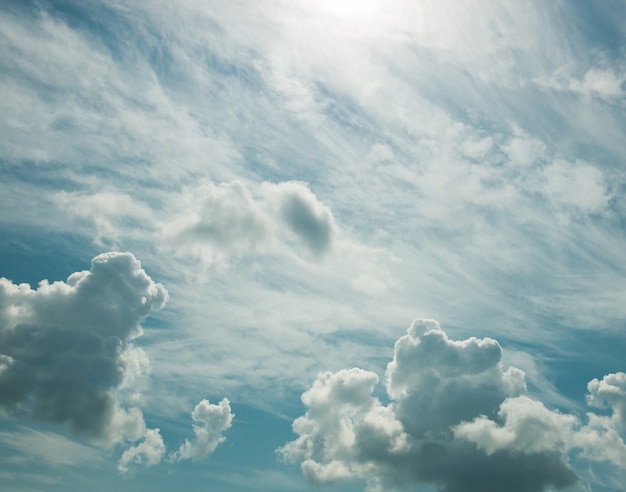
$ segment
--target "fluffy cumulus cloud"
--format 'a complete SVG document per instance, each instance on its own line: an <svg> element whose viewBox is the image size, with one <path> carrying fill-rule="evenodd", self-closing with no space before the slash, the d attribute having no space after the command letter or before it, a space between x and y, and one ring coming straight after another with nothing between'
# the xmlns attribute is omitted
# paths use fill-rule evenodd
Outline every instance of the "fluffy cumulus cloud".
<svg viewBox="0 0 626 492"><path fill-rule="evenodd" d="M612 415L603 417L589 412L586 425L577 416L552 410L527 394L524 373L517 368L503 368L501 347L495 340L471 338L460 341L451 340L434 320L416 320L405 335L396 342L393 359L387 366L386 389L390 403L384 404L373 394L379 378L375 373L356 368L332 373L322 373L302 398L308 412L293 422L293 430L299 437L278 450L287 461L300 462L303 472L313 483L329 483L344 479L365 479L370 490L389 490L412 482L431 483L443 492L501 491L536 492L573 486L580 480L568 463L570 451L574 450L585 458L609 462L620 467L626 466L623 441L624 377L622 373L606 376L602 381L594 380L589 385L589 402L594 405L611 407Z"/></svg>
<svg viewBox="0 0 626 492"><path fill-rule="evenodd" d="M275 249L277 245L294 243L301 246L314 257L318 257L331 249L336 231L334 219L329 208L322 204L306 184L300 182L264 183L259 186L249 186L237 181L218 184L208 182L188 190L181 210L163 229L175 249L194 252L199 256L211 261L222 260L233 254L260 253Z"/></svg>
<svg viewBox="0 0 626 492"><path fill-rule="evenodd" d="M574 416L549 410L540 402L525 396L514 398L508 398L500 406L497 420L502 422L501 425L485 416L481 415L472 421L460 424L454 428L455 436L463 438L474 443L489 455L504 449L513 450L525 453L533 453L549 451L565 451L569 446L569 437L573 435L574 429L578 424L578 419Z"/></svg>
<svg viewBox="0 0 626 492"><path fill-rule="evenodd" d="M455 435L473 443L489 455L501 450L510 450L522 453L529 453L547 451L565 454L573 450L580 452L585 458L596 461L606 461L622 469L626 469L626 444L623 439L624 433L623 411L626 403L626 373L618 373L605 376L601 382L595 379L589 383L587 399L591 406L610 407L611 416L598 415L591 412L587 414L587 423L583 424L577 416L547 409L542 403L525 396L507 399L501 404L497 419L492 420L482 415L469 422L463 422L454 428Z"/></svg>
<svg viewBox="0 0 626 492"><path fill-rule="evenodd" d="M159 429L149 429L146 432L142 441L124 451L118 463L118 469L121 473L125 473L129 471L129 465L132 463L140 464L146 466L153 466L161 462L166 450L166 448Z"/></svg>
<svg viewBox="0 0 626 492"><path fill-rule="evenodd" d="M592 407L607 408L611 411L609 416L599 415L592 413L587 414L589 421L588 425L582 427L576 437L578 445L582 447L586 455L591 459L611 461L623 469L626 469L626 444L623 438L626 433L626 373L619 372L604 376L602 380L594 379L589 382L587 400Z"/></svg>
<svg viewBox="0 0 626 492"><path fill-rule="evenodd" d="M186 439L179 449L171 455L171 461L178 461L188 459L196 461L203 459L215 450L225 439L223 432L230 428L234 415L231 411L229 399L225 398L218 405L211 404L208 400L204 399L197 404L192 413L194 438L192 440Z"/></svg>
<svg viewBox="0 0 626 492"><path fill-rule="evenodd" d="M129 440L152 439L152 434L147 434L141 409L133 403L134 391L133 384L147 369L149 362L145 353L131 342L142 334L141 322L153 311L162 308L168 297L166 289L149 277L133 254L112 252L99 255L92 260L90 271L75 272L64 282L41 281L36 289L27 284L16 284L4 278L0 279L0 407L21 417L67 426L75 434L104 446Z"/></svg>
<svg viewBox="0 0 626 492"><path fill-rule="evenodd" d="M609 406L613 411L613 418L617 426L626 431L626 373L620 372L606 376L601 380L595 379L588 383L588 401L590 405L601 408Z"/></svg>
<svg viewBox="0 0 626 492"><path fill-rule="evenodd" d="M303 472L308 479L318 484L329 483L342 479L365 476L379 465L373 460L368 459L367 455L394 456L401 456L408 451L408 435L404 432L402 424L396 419L392 408L383 406L379 400L371 395L378 381L376 373L354 368L333 373L321 373L311 388L303 394L302 400L308 409L307 414L293 422L293 429L300 437L279 450L285 458L301 460Z"/></svg>

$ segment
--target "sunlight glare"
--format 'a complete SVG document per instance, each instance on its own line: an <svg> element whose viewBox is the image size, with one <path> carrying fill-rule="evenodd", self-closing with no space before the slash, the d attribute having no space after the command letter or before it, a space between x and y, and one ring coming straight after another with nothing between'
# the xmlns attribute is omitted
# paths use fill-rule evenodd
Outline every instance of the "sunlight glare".
<svg viewBox="0 0 626 492"><path fill-rule="evenodd" d="M379 10L380 4L380 0L316 0L315 5L325 12L333 16L346 21L359 22L369 20L375 17Z"/></svg>

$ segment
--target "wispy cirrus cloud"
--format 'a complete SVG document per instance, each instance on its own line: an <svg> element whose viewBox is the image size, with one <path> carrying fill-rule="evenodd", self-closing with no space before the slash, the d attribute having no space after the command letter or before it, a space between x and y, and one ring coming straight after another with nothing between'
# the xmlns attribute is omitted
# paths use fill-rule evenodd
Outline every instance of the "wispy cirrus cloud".
<svg viewBox="0 0 626 492"><path fill-rule="evenodd" d="M593 67L587 70L581 78L578 78L558 73L543 79L537 79L536 83L543 87L560 91L568 92L588 98L596 97L608 102L612 102L619 103L625 96L624 88L626 81L626 75L617 72L613 69L605 69Z"/></svg>
<svg viewBox="0 0 626 492"><path fill-rule="evenodd" d="M514 470L511 450L528 451L518 472L519 484L566 483L589 466L607 478L619 460L619 439L608 445L621 407L613 405L585 416L584 383L597 377L590 402L607 404L621 373L626 259L623 246L625 202L623 89L623 7L615 3L496 3L398 0L355 4L267 1L228 3L216 1L70 2L30 2L0 6L0 90L0 209L0 245L8 272L36 281L59 269L59 250L76 264L106 249L132 251L167 287L171 297L142 338L121 337L124 350L110 349L103 357L124 367L123 373L99 380L104 393L126 395L113 403L155 427L130 440L119 466L131 473L135 464L156 464L177 448L165 449L165 440L209 450L222 434L206 439L183 433L200 392L216 403L226 393L235 411L241 401L295 416L291 399L317 372L331 370L310 393L310 421L323 426L311 410L327 411L322 393L332 390L357 428L364 449L333 438L344 432L330 417L319 432L348 454L332 463L310 456L309 477L366 476L365 455L386 480L392 475L372 449L389 441L398 461L421 426L437 434L437 417L446 422L443 447L459 458L477 456L484 471L500 458L503 470ZM473 334L472 325L513 350L504 354L526 371L530 392L506 390L504 371L494 366L472 377L490 409L481 420L479 391L463 393L447 380L431 408L396 379L392 405L377 401L368 393L383 370L403 322L417 315L444 319L451 337L431 337L449 349ZM415 472L397 466L398 478L436 483L448 461L434 459ZM537 439L536 449L524 442L520 428L552 422L555 447ZM449 433L460 417L447 408L445 399L469 402L458 438ZM495 350L493 342L476 340L459 352ZM16 353L0 356L2 375L15 369ZM357 402L341 399L343 383L358 389ZM524 466L544 472L534 483L522 480ZM427 416L421 424L409 418L411 404ZM604 478L605 486L619 491L621 481ZM442 363L414 350L438 370ZM55 327L59 340L70 337L64 328ZM416 363L410 371L427 374L427 368ZM198 419L197 430L214 428ZM192 471L194 462L174 465Z"/></svg>
<svg viewBox="0 0 626 492"><path fill-rule="evenodd" d="M4 446L16 452L14 459L30 461L38 460L47 465L58 467L72 466L76 467L102 464L105 460L103 453L96 448L79 443L57 434L25 428L15 432L0 432L0 440Z"/></svg>

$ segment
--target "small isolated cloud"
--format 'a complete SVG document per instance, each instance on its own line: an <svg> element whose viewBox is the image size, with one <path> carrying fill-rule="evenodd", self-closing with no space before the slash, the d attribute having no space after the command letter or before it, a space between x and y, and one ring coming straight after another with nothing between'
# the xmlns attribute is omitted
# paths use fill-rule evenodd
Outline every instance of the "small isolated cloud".
<svg viewBox="0 0 626 492"><path fill-rule="evenodd" d="M264 253L274 249L280 244L299 243L315 257L321 256L332 248L336 230L331 210L321 203L307 185L299 182L265 183L259 186L247 186L238 181L220 184L206 183L186 192L186 203L178 214L164 228L169 245L178 251L189 251L212 262L223 260L233 255L251 253Z"/></svg>
<svg viewBox="0 0 626 492"><path fill-rule="evenodd" d="M129 470L129 464L134 463L150 467L160 463L166 451L166 447L160 434L159 428L147 430L142 441L138 444L125 450L118 462L118 471L121 473L127 473Z"/></svg>
<svg viewBox="0 0 626 492"><path fill-rule="evenodd" d="M210 404L208 400L204 399L197 404L192 413L194 436L192 440L186 439L177 451L171 454L171 461L177 461L189 459L196 461L204 459L216 449L226 439L223 435L223 432L230 428L235 414L231 413L230 401L225 397L218 405Z"/></svg>
<svg viewBox="0 0 626 492"><path fill-rule="evenodd" d="M267 185L266 189L270 196L274 200L278 210L278 216L284 225L315 255L321 255L331 248L335 231L334 219L328 207L319 202L315 194L310 190L306 184L299 182L285 182L275 185Z"/></svg>
<svg viewBox="0 0 626 492"><path fill-rule="evenodd" d="M99 255L92 260L90 271L75 272L64 282L41 281L35 290L27 284L16 284L4 278L0 279L0 407L18 416L67 426L75 434L105 446L126 440L137 440L146 433L142 412L138 407L125 401L125 393L131 390L132 383L148 366L147 356L142 350L132 345L132 340L142 334L141 322L152 312L163 307L168 297L166 289L149 277L133 254L112 252Z"/></svg>
<svg viewBox="0 0 626 492"><path fill-rule="evenodd" d="M609 462L620 467L626 466L623 440L618 433L623 401L622 373L605 377L602 382L595 380L590 383L590 403L609 406L614 410L612 416L604 417L590 413L584 426L577 416L552 410L526 394L525 374L517 368L503 368L501 347L495 340L471 338L459 341L451 340L435 320L416 320L405 335L396 342L393 359L387 366L386 388L390 403L385 405L372 394L379 380L375 373L356 368L320 374L310 389L301 396L307 413L293 422L293 430L299 437L278 450L284 460L301 463L302 471L311 482L322 484L348 479L365 479L369 490L390 490L411 483L430 483L443 492L536 492L573 486L580 480L568 464L569 452L574 450L587 459Z"/></svg>

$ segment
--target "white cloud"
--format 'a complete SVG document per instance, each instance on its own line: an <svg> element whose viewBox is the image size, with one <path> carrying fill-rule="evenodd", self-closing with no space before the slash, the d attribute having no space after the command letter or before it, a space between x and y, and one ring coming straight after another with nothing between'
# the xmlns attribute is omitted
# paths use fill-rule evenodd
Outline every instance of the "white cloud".
<svg viewBox="0 0 626 492"><path fill-rule="evenodd" d="M315 195L305 183L292 181L284 182L275 185L265 183L264 190L269 199L277 209L278 218L290 232L294 235L315 255L320 255L331 249L335 233L334 219L329 208L320 202Z"/></svg>
<svg viewBox="0 0 626 492"><path fill-rule="evenodd" d="M363 477L378 466L374 460L367 460L368 453L397 454L408 451L407 437L400 422L395 417L391 408L383 406L378 399L371 395L378 381L378 376L372 372L354 368L335 373L327 372L319 374L312 387L302 395L302 400L307 408L307 414L293 421L293 431L300 436L280 449L279 454L287 460L300 461L303 472L310 481L321 484L334 482L344 479Z"/></svg>
<svg viewBox="0 0 626 492"><path fill-rule="evenodd" d="M4 278L0 279L0 349L3 355L0 376L0 405L5 409L33 419L68 425L73 432L106 446L126 439L136 440L146 432L141 410L133 406L125 408L123 389L146 367L147 361L142 350L132 346L132 340L142 334L141 322L153 311L161 308L169 296L163 286L152 281L131 253L106 253L93 258L90 271L75 272L64 282L41 281L37 289L33 289L27 284L16 285Z"/></svg>
<svg viewBox="0 0 626 492"><path fill-rule="evenodd" d="M481 138L477 136L475 137L471 137L465 140L460 146L460 148L464 155L473 159L480 159L485 157L489 152L491 150L495 140L489 136Z"/></svg>
<svg viewBox="0 0 626 492"><path fill-rule="evenodd" d="M587 400L590 405L596 407L603 408L607 406L611 408L613 413L613 418L617 427L626 431L626 373L619 372L604 376L602 380L594 379L588 383L588 389L589 392Z"/></svg>
<svg viewBox="0 0 626 492"><path fill-rule="evenodd" d="M236 181L217 185L209 182L183 192L191 198L186 200L186 207L165 229L166 235L172 238L173 246L198 252L201 256L222 257L242 252L252 252L261 250L267 245L273 224L271 219L263 208L241 182Z"/></svg>
<svg viewBox="0 0 626 492"><path fill-rule="evenodd" d="M565 3L484 5L449 2L387 2L371 26L357 33L303 14L294 2L220 5L188 0L177 7L158 1L130 6L112 3L109 17L99 16L103 3L77 4L71 13L86 21L77 22L46 4L51 16L43 20L27 7L27 15L5 15L2 25L2 94L4 177L0 192L5 218L22 230L24 209L33 213L29 224L68 233L67 215L74 214L103 244L134 242L149 255L162 238L136 225L147 223L133 205L157 202L152 212L166 222L182 187L207 177L226 193L224 210L204 196L182 210L174 221L180 228L171 240L182 256L163 255L151 263L171 272L172 287L185 296L171 322L179 327L175 341L165 329L149 345L150 354L160 352L159 376L170 382L184 372L186 389L208 375L220 384L255 385L274 402L276 381L301 384L309 367L332 367L381 356L369 335L388 336L389 324L415 309L451 318L483 320L485 332L545 341L553 332L532 329L537 317L547 313L562 324L576 324L567 308L588 320L586 326L608 326L604 319L623 320L623 254L613 226L560 228L553 220L553 206L575 213L598 211L606 178L590 180L590 197L580 185L572 149L566 157L573 167L551 167L555 148L579 145L601 162L622 162L622 123L599 104L597 118L590 118L589 108L576 114L559 102L584 98L521 87L530 74L550 72L555 62L589 52L562 26L580 26ZM333 257L324 273L282 258L287 242L296 253L337 250L337 230L303 192L296 195L305 227L298 227L296 208L269 210L258 185L242 182L245 197L228 188L235 179L305 179L345 227L369 246L380 246L382 253L351 262ZM222 276L209 276L212 285L203 290L184 282L200 268L190 252L215 258L252 253L244 265ZM516 120L537 139L511 139L505 164L498 162L503 121ZM124 378L132 387L147 369L140 356L123 352ZM50 206L44 189L51 175L51 186L73 190L63 211ZM473 382L506 394L505 377L492 370ZM117 413L116 421L131 434L141 415ZM380 166L368 165L362 155L373 142L383 142L375 151ZM603 145L591 133L613 142L612 152L594 153ZM460 122L469 123L457 137L445 131ZM414 396L406 409L429 407ZM221 361L206 357L206 349L227 355ZM432 404L441 409L454 390ZM5 370L14 360L7 355L0 364ZM576 77L583 84L586 67ZM91 21L103 29L86 29ZM356 289L370 293L367 300Z"/></svg>
<svg viewBox="0 0 626 492"><path fill-rule="evenodd" d="M3 144L3 155L13 161L32 161L41 164L39 176L54 173L54 180L73 183L65 189L100 192L102 183L120 182L117 171L124 167L121 182L140 180L144 183L180 182L182 173L203 173L209 154L216 174L221 177L233 177L239 156L229 139L223 135L215 135L210 127L198 119L192 110L173 97L159 78L157 69L132 48L128 40L142 31L146 47L154 42L150 35L152 30L143 24L145 16L128 8L112 5L92 5L96 10L100 8L120 20L113 35L123 39L125 56L120 57L108 40L68 23L66 17L38 4L27 19L5 10L0 18L1 56L12 74L0 81L3 93L11 95L0 102L3 114L12 115L0 121L1 132L9 137ZM125 15L133 16L133 33L123 32L127 24ZM57 162L71 163L70 167L59 170ZM109 176L104 176L103 169L114 170Z"/></svg>
<svg viewBox="0 0 626 492"><path fill-rule="evenodd" d="M462 438L474 443L489 455L502 449L517 451L524 453L537 453L553 451L561 452L568 451L571 445L570 441L579 422L575 416L563 414L549 410L542 403L525 396L521 396L514 398L509 398L501 404L497 419L505 421L502 426L482 415L469 423L460 424L454 428L455 436Z"/></svg>
<svg viewBox="0 0 626 492"><path fill-rule="evenodd" d="M298 182L264 183L260 185L246 185L238 181L217 184L207 182L184 191L183 203L173 219L164 228L168 246L179 251L190 251L210 262L227 260L231 256L255 253L266 253L281 244L296 243L296 249L300 243L314 257L319 257L331 249L336 235L336 229L330 209L321 203L305 183Z"/></svg>
<svg viewBox="0 0 626 492"><path fill-rule="evenodd" d="M223 435L223 432L230 428L235 414L231 413L230 401L225 397L218 405L211 404L205 399L199 402L195 407L192 413L194 437L192 440L186 439L179 449L170 456L171 461L178 461L188 459L196 461L204 459L218 447L226 439Z"/></svg>
<svg viewBox="0 0 626 492"><path fill-rule="evenodd" d="M570 80L570 89L576 92L587 95L593 94L603 98L617 98L624 95L623 87L626 80L626 76L622 75L617 75L613 70L603 70L595 68L591 68L584 74L582 81Z"/></svg>
<svg viewBox="0 0 626 492"><path fill-rule="evenodd" d="M495 340L471 338L460 341L450 340L435 320L416 320L405 335L396 342L393 360L388 364L386 386L391 403L384 405L372 394L378 381L377 374L357 368L320 374L312 387L301 396L307 413L292 423L297 439L280 448L279 452L286 460L298 462L309 480L318 483L329 483L346 479L365 479L370 490L388 490L413 482L435 484L441 491L452 492L497 491L540 492L549 488L560 489L575 485L579 479L568 463L569 452L573 450L590 460L609 462L621 468L625 467L626 447L611 418L588 414L589 423L583 426L577 416L548 409L544 404L526 395L524 375L519 369L502 367L500 346ZM623 402L619 387L622 378L620 373L590 384L591 400L601 404L615 394L615 408Z"/></svg>
<svg viewBox="0 0 626 492"><path fill-rule="evenodd" d="M610 196L604 174L601 170L581 161L572 163L561 160L556 160L542 170L543 182L541 189L549 199L560 205L573 208L583 213L595 213L604 210L608 203Z"/></svg>
<svg viewBox="0 0 626 492"><path fill-rule="evenodd" d="M584 453L589 459L609 461L622 469L626 469L626 444L623 439L626 434L626 374L621 372L608 374L600 380L596 379L591 380L587 386L588 391L587 400L590 406L602 408L609 407L611 411L611 416L601 416L591 413L587 413L589 423L580 429L575 438L575 444L582 449Z"/></svg>
<svg viewBox="0 0 626 492"><path fill-rule="evenodd" d="M604 461L612 463L622 470L626 470L626 446L623 429L615 426L615 421L609 418L597 415L592 413L587 413L588 423L577 431L573 436L573 442L572 447L578 448L587 459L598 461Z"/></svg>
<svg viewBox="0 0 626 492"><path fill-rule="evenodd" d="M531 136L515 126L512 136L499 147L508 157L502 178L516 189L517 206L522 205L520 200L539 195L562 214L576 216L583 214L601 213L607 210L611 196L608 180L608 174L599 167L579 159L571 161L556 157L543 141ZM493 180L498 173L492 172L488 175Z"/></svg>
<svg viewBox="0 0 626 492"><path fill-rule="evenodd" d="M539 139L531 136L524 132L519 127L513 127L513 134L510 139L501 146L502 149L506 154L509 159L514 165L522 167L528 167L534 165L541 164L545 161L548 150L546 144Z"/></svg>
<svg viewBox="0 0 626 492"><path fill-rule="evenodd" d="M591 405L602 406L607 402L613 411L611 417L601 416L591 413L587 414L588 423L583 425L576 416L547 409L541 402L522 396L505 400L501 405L498 415L499 424L483 415L478 417L471 422L465 422L453 427L456 436L472 442L489 454L502 450L511 450L524 453L551 451L562 453L567 453L572 450L580 451L584 457L590 460L609 462L622 469L626 469L626 444L623 439L622 414L625 399L624 391L618 387L626 380L623 372L605 376L601 382L596 379L589 382L587 400Z"/></svg>
<svg viewBox="0 0 626 492"><path fill-rule="evenodd" d="M626 82L626 75L611 69L604 69L596 67L590 67L581 78L565 74L562 69L548 77L543 77L534 79L535 83L544 87L560 91L567 91L578 94L587 98L596 97L608 101L613 101L618 100L624 96L624 85Z"/></svg>
<svg viewBox="0 0 626 492"><path fill-rule="evenodd" d="M420 437L432 432L443 432L454 423L480 413L492 414L503 399L509 396L517 396L525 391L524 373L514 367L503 371L500 365L502 353L500 346L495 340L471 338L461 341L450 340L435 320L416 320L409 329L407 334L395 342L394 357L387 367L387 390L389 395L396 400L397 414L411 433ZM418 420L413 417L420 414Z"/></svg>
<svg viewBox="0 0 626 492"><path fill-rule="evenodd" d="M135 445L125 450L118 463L118 471L121 473L127 473L129 470L129 465L133 463L150 467L160 463L166 451L165 445L160 434L159 428L147 430L142 441Z"/></svg>

